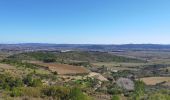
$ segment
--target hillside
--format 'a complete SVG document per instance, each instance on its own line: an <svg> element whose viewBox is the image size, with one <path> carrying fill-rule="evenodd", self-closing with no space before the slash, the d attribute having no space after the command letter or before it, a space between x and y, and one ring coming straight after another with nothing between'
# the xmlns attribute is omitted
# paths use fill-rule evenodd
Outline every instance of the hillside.
<svg viewBox="0 0 170 100"><path fill-rule="evenodd" d="M38 60L43 61L45 59L53 59L57 61L67 61L65 62L74 61L83 61L88 62L86 61L91 62L137 62L135 63L142 62L146 62L144 61L139 59L133 58L129 58L121 56L117 56L109 53L103 52L96 52L80 51L72 51L68 52L33 52L17 54L12 56L7 57L13 59L30 60Z"/></svg>
<svg viewBox="0 0 170 100"><path fill-rule="evenodd" d="M18 51L35 51L44 50L48 51L63 50L84 50L88 51L86 50L97 51L107 51L124 50L170 50L170 45L153 44L126 44L118 45L110 44L106 45L98 44L51 44L45 43L47 44L39 43L27 43L23 44L0 44L0 50Z"/></svg>
<svg viewBox="0 0 170 100"><path fill-rule="evenodd" d="M115 54L110 52L88 51L81 51L77 50L73 51L66 50L62 51L48 51L44 50L46 51L18 52L10 53L13 51L3 53L1 54L3 58L1 58L0 63L0 73L1 81L0 85L2 97L2 100L5 98L9 98L12 100L16 100L18 97L18 100L38 100L36 99L44 100L48 100L51 98L55 100L59 97L59 100L75 100L69 98L77 97L82 98L77 100L111 100L111 98L119 97L119 100L137 100L132 98L142 98L138 100L145 100L151 96L153 96L158 93L164 97L168 98L164 100L169 100L169 96L166 96L170 93L169 88L169 67L169 52L159 52L143 51L141 54L141 51L131 51L130 54L128 50L125 54L120 54L124 52L120 52ZM148 58L148 53L152 59L147 61L141 60L141 56ZM136 53L142 55L135 57ZM160 56L164 56L165 55L168 57L163 58ZM161 92L160 90L164 90L166 92ZM159 58L159 61L154 58ZM155 100L154 98L149 100ZM152 62L155 60L156 63Z"/></svg>

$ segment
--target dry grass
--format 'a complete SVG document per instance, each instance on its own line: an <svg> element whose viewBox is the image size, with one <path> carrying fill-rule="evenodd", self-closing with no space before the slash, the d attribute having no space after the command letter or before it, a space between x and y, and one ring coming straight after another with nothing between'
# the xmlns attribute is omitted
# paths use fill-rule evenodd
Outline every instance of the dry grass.
<svg viewBox="0 0 170 100"><path fill-rule="evenodd" d="M5 64L1 64L0 62L0 68L5 69L10 69L8 70L12 69L15 69L15 67L10 65Z"/></svg>
<svg viewBox="0 0 170 100"><path fill-rule="evenodd" d="M99 73L92 72L90 73L89 73L88 77L96 78L97 79L101 81L108 81L106 78Z"/></svg>
<svg viewBox="0 0 170 100"><path fill-rule="evenodd" d="M0 69L2 73L8 73L14 76L19 77L23 74L22 70L16 68L16 67L6 64L1 64L0 62Z"/></svg>
<svg viewBox="0 0 170 100"><path fill-rule="evenodd" d="M139 79L141 80L147 85L155 85L159 83L166 82L170 82L170 77L145 77L147 78L143 78Z"/></svg>
<svg viewBox="0 0 170 100"><path fill-rule="evenodd" d="M0 62L0 72L4 73L8 73L12 75L17 77L21 77L30 73L34 72L34 70L29 68L25 68L19 67L18 68L14 66L6 64L1 64ZM36 69L36 71L35 69L36 73L41 74L49 74L51 73L47 70L43 69Z"/></svg>

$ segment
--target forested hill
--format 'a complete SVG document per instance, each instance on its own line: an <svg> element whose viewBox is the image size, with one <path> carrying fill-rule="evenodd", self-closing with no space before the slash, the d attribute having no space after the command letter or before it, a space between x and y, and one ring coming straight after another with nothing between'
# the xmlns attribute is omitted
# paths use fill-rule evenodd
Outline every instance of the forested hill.
<svg viewBox="0 0 170 100"><path fill-rule="evenodd" d="M70 49L73 50L77 49L82 50L94 50L99 51L97 50L103 51L101 50L105 51L120 50L170 50L170 45L153 44L131 44L115 45L110 45L94 44L52 44L44 43L46 44L36 43L27 43L23 44L0 44L0 50L66 50Z"/></svg>

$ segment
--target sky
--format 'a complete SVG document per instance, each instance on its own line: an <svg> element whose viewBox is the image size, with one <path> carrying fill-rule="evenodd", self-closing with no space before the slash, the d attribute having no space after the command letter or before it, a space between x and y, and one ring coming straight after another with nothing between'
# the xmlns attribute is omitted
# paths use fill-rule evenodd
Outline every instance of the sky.
<svg viewBox="0 0 170 100"><path fill-rule="evenodd" d="M139 44L143 43L162 44L170 44L170 0L0 0L0 43L41 43L72 44L126 44L130 43Z"/></svg>

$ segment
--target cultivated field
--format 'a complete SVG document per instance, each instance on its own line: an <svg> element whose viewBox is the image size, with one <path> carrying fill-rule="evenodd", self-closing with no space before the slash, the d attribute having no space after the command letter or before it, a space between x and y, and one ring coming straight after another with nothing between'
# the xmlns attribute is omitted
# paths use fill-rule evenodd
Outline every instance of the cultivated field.
<svg viewBox="0 0 170 100"><path fill-rule="evenodd" d="M121 70L119 71L126 70L138 70L137 66L138 68L138 66L147 65L147 63L123 63L109 62L108 63L104 62L96 62L98 63L93 63L91 64L95 67L99 67L104 66L113 70Z"/></svg>
<svg viewBox="0 0 170 100"><path fill-rule="evenodd" d="M164 82L170 82L170 77L148 77L144 78L141 78L142 81L147 85L154 85Z"/></svg>
<svg viewBox="0 0 170 100"><path fill-rule="evenodd" d="M50 98L51 95L47 94L51 92L56 94L52 97L56 100L55 97L61 98L61 100L70 100L68 99L63 99L57 94L61 94L67 97L74 87L78 87L79 91L87 96L94 98L89 100L111 100L112 96L120 98L117 100L135 100L133 96L138 96L142 99L139 100L146 100L143 98L149 98L151 93L159 93L160 90L164 90L162 96L166 96L170 94L169 87L170 89L170 73L169 75L170 67L169 59L167 54L166 57L160 57L165 55L167 53L160 53L160 55L155 53L144 51L139 51L139 55L137 52L131 52L132 56L127 56L123 57L118 55L116 56L101 52L90 52L76 51L64 52L38 51L36 52L31 52L16 54L7 57L1 60L0 65L0 78L0 86L3 95L7 92L9 97L14 98L23 98L23 96L27 96L33 97L37 93L37 99L40 97L45 95L45 97ZM123 85L128 85L133 83L131 91ZM18 91L22 91L19 96L13 94ZM121 81L123 86L119 85L120 84L119 80L123 78L125 80ZM12 88L14 83L16 84L16 88ZM28 88L30 91L29 93L25 92ZM138 59L144 59L144 61L136 60ZM10 91L4 90L9 88L10 87ZM42 98L42 100L46 100L46 98ZM142 81L137 80L141 78ZM154 99L147 99L150 100L156 100ZM130 58L136 58L135 60ZM11 97L14 95L17 97ZM169 98L164 100L170 100ZM145 59L150 59L146 61ZM146 84L144 86L143 82ZM83 100L88 100L87 98ZM33 94L32 96L29 94Z"/></svg>
<svg viewBox="0 0 170 100"><path fill-rule="evenodd" d="M51 63L36 62L32 62L32 63L42 66L46 67L53 72L57 72L59 74L85 74L89 72L86 68L79 66L74 66L65 64Z"/></svg>

